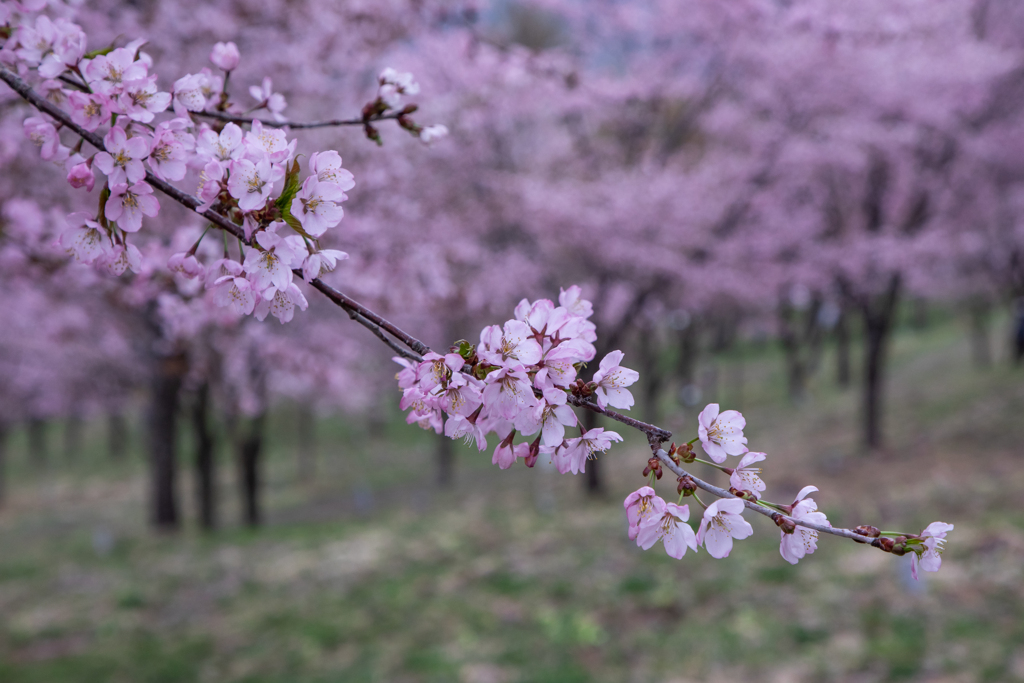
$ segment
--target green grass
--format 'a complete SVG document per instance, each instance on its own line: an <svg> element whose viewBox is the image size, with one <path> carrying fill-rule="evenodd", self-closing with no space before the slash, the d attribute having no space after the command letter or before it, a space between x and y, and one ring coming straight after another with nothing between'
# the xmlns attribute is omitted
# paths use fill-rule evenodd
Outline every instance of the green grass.
<svg viewBox="0 0 1024 683"><path fill-rule="evenodd" d="M154 535L145 527L145 467L140 452L115 464L105 455L102 424L88 424L82 450L71 460L55 451L44 470L27 463L24 433L11 440L9 500L0 518L0 681L307 683L334 681L483 682L586 681L1023 681L1024 672L1024 471L1020 460L1024 426L1024 372L1005 368L973 369L960 322L945 318L925 330L902 329L892 350L886 450L868 455L858 447L856 392L833 386L828 352L804 404L787 403L781 359L772 347L746 348L721 361L718 400L741 396L752 446L768 452L769 499L784 501L807 482L821 487L816 498L837 525L868 523L913 530L938 518L955 523L941 573L911 584L906 559L824 537L816 554L791 567L778 555L778 530L765 519L752 520L756 533L723 562L701 553L673 561L659 547L644 553L626 538L621 498L642 483L643 443L635 438L603 459L610 490L606 500L587 500L577 478L519 467L500 473L483 454L460 449L457 488L440 492L433 486L433 438L393 417L381 435L343 416L320 420L318 474L311 482L298 478L293 407L275 412L267 466L268 526L255 531L239 527L230 460L221 452L222 529L211 535L195 530L187 469L181 481L186 528L177 535ZM683 435L692 430L695 414L666 397L663 422ZM675 482L658 484L667 497Z"/></svg>

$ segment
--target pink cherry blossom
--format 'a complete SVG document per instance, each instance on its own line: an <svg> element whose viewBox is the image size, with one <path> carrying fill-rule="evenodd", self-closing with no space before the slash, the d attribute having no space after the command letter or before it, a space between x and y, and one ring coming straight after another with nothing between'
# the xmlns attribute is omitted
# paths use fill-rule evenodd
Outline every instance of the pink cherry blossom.
<svg viewBox="0 0 1024 683"><path fill-rule="evenodd" d="M512 441L517 432L513 431L499 443L494 452L492 458L492 464L498 465L500 469L508 469L515 463L518 458L527 458L530 447L528 443L522 443L513 445Z"/></svg>
<svg viewBox="0 0 1024 683"><path fill-rule="evenodd" d="M793 533L788 534L784 531L781 532L780 552L783 558L791 564L795 564L806 555L815 552L818 535L818 531L797 525ZM806 497L810 493L817 490L815 486L808 486L801 490L793 504L793 509L790 515L794 520L802 520L825 526L831 526L824 513L817 511L817 506L814 500Z"/></svg>
<svg viewBox="0 0 1024 683"><path fill-rule="evenodd" d="M150 149L149 141L141 136L128 138L125 130L119 126L113 126L104 137L104 143L106 151L97 153L94 158L94 166L107 176L109 185L113 186L128 183L137 183L145 177L145 169L142 160L148 156Z"/></svg>
<svg viewBox="0 0 1024 683"><path fill-rule="evenodd" d="M918 565L923 571L936 572L941 568L941 559L946 533L954 529L954 525L941 522L933 522L926 527L919 537L923 540L923 549L918 556L917 547L911 546L914 550L911 556L911 565L913 578L918 580Z"/></svg>
<svg viewBox="0 0 1024 683"><path fill-rule="evenodd" d="M594 381L597 385L595 396L599 407L604 408L610 405L615 408L628 409L633 406L634 400L631 393L626 388L636 382L639 377L639 372L620 366L621 361L624 355L622 351L616 350L608 354L601 360L598 372L594 376Z"/></svg>
<svg viewBox="0 0 1024 683"><path fill-rule="evenodd" d="M568 469L574 474L585 471L586 462L597 454L608 450L613 442L622 442L622 437L618 433L600 428L595 428L587 431L580 437L567 440L566 445L566 456L569 460Z"/></svg>
<svg viewBox="0 0 1024 683"><path fill-rule="evenodd" d="M124 83L123 89L117 100L124 114L134 121L148 123L154 119L156 113L164 112L171 103L171 97L169 93L157 91L156 75Z"/></svg>
<svg viewBox="0 0 1024 683"><path fill-rule="evenodd" d="M338 261L348 259L349 255L345 252L331 249L324 249L308 255L303 262L302 267L303 275L305 282L312 282L312 280L320 277L327 273L333 272L336 267Z"/></svg>
<svg viewBox="0 0 1024 683"><path fill-rule="evenodd" d="M74 122L89 131L94 131L102 125L106 124L110 119L112 109L110 99L101 94L89 94L76 91L71 91L68 95L68 100L71 106L70 115Z"/></svg>
<svg viewBox="0 0 1024 683"><path fill-rule="evenodd" d="M729 410L719 414L719 404L708 404L698 417L699 423L698 435L703 449L708 456L716 463L721 463L725 461L727 455L740 455L747 452L747 440L743 435L742 431L745 426L745 420L739 412L734 410Z"/></svg>
<svg viewBox="0 0 1024 683"><path fill-rule="evenodd" d="M705 511L696 538L697 545L703 545L711 556L720 559L727 557L731 552L733 545L733 539L741 540L749 537L753 532L752 527L741 515L745 506L741 499L733 498L729 499L720 499L709 505Z"/></svg>
<svg viewBox="0 0 1024 683"><path fill-rule="evenodd" d="M534 396L532 386L522 365L511 365L502 367L498 370L487 375L486 380L487 385L483 394L484 401L495 414L509 420L513 420L521 411L535 407L538 403Z"/></svg>
<svg viewBox="0 0 1024 683"><path fill-rule="evenodd" d="M390 67L383 69L379 77L380 86L378 95L389 108L397 108L401 101L401 94L412 95L419 93L419 85L414 81L411 73L401 73Z"/></svg>
<svg viewBox="0 0 1024 683"><path fill-rule="evenodd" d="M285 131L278 129L263 126L259 120L253 120L251 130L245 133L243 142L245 150L246 158L255 161L265 158L275 164L283 164L290 160L294 153L297 140L292 140L289 144Z"/></svg>
<svg viewBox="0 0 1024 683"><path fill-rule="evenodd" d="M67 180L70 185L75 188L85 188L87 192L92 190L95 184L95 176L91 168L89 163L83 161L72 166L67 175Z"/></svg>
<svg viewBox="0 0 1024 683"><path fill-rule="evenodd" d="M449 135L448 127L440 124L435 125L426 126L420 131L419 136L420 140L428 146Z"/></svg>
<svg viewBox="0 0 1024 683"><path fill-rule="evenodd" d="M237 124L227 123L219 134L208 127L202 129L196 142L196 149L197 155L204 164L213 159L226 162L241 158L245 151L242 145L243 137L243 131Z"/></svg>
<svg viewBox="0 0 1024 683"><path fill-rule="evenodd" d="M582 291L579 286L573 285L568 290L564 289L560 289L559 304L567 309L570 314L587 319L593 314L593 308L591 302L582 298Z"/></svg>
<svg viewBox="0 0 1024 683"><path fill-rule="evenodd" d="M132 233L137 231L141 228L142 216L154 217L158 215L160 207L157 198L153 196L153 188L145 182L139 182L130 186L124 183L111 187L111 193L105 205L105 217L110 221L117 221L119 227L126 232Z"/></svg>
<svg viewBox="0 0 1024 683"><path fill-rule="evenodd" d="M148 159L149 164L155 176L162 179L174 181L183 179L187 171L186 161L188 157L188 152L176 131L167 126L172 122L163 122L157 128L153 137ZM191 139L191 134L186 136Z"/></svg>
<svg viewBox="0 0 1024 683"><path fill-rule="evenodd" d="M60 243L67 253L83 263L91 263L113 248L110 240L103 228L86 213L72 213L67 218L68 229L60 236Z"/></svg>
<svg viewBox="0 0 1024 683"><path fill-rule="evenodd" d="M231 196L239 200L239 208L243 211L255 211L263 208L273 189L273 184L284 176L283 171L278 167L272 165L269 159L263 158L256 164L246 158L232 161L230 165L231 174L228 180L228 190Z"/></svg>
<svg viewBox="0 0 1024 683"><path fill-rule="evenodd" d="M626 513L629 527L628 535L631 540L637 538L641 526L652 519L659 519L664 511L667 503L656 494L653 488L645 486L638 489L627 496L623 503Z"/></svg>
<svg viewBox="0 0 1024 683"><path fill-rule="evenodd" d="M222 307L228 308L237 314L248 315L253 312L259 293L255 291L247 279L231 275L225 275L214 282L214 291L213 296L215 303Z"/></svg>
<svg viewBox="0 0 1024 683"><path fill-rule="evenodd" d="M336 185L343 191L351 190L355 185L354 177L352 173L342 167L342 159L338 152L333 150L314 153L310 156L308 164L309 172L322 182L332 183Z"/></svg>
<svg viewBox="0 0 1024 683"><path fill-rule="evenodd" d="M251 86L249 90L251 96L258 102L257 108L261 108L266 107L271 113L276 121L283 121L285 117L280 113L287 107L287 103L283 95L272 92L272 82L269 77L265 77L262 82L262 87Z"/></svg>
<svg viewBox="0 0 1024 683"><path fill-rule="evenodd" d="M741 460L730 476L730 485L734 488L741 491L748 491L753 494L755 498L760 498L760 493L766 489L766 485L760 477L761 468L750 467L755 463L765 460L767 454L759 452L747 452Z"/></svg>
<svg viewBox="0 0 1024 683"><path fill-rule="evenodd" d="M636 539L637 545L645 550L649 549L656 543L661 540L668 555L676 559L682 559L688 547L695 552L699 549L694 532L687 522L689 515L688 505L679 505L669 502L665 506L660 516L653 515L641 524Z"/></svg>
<svg viewBox="0 0 1024 683"><path fill-rule="evenodd" d="M125 47L116 49L106 55L100 55L88 62L83 72L90 85L95 92L115 96L121 93L124 83L138 80L146 77L148 70L144 62L135 60L135 50Z"/></svg>
<svg viewBox="0 0 1024 683"><path fill-rule="evenodd" d="M208 78L206 74L199 73L195 74L188 74L176 80L172 89L175 114L180 117L188 117L188 112L201 111L207 106L204 90L208 85Z"/></svg>
<svg viewBox="0 0 1024 683"><path fill-rule="evenodd" d="M112 275L119 276L128 270L138 273L141 269L142 261L142 256L138 249L132 244L122 245L118 244L98 258L95 262L106 268Z"/></svg>
<svg viewBox="0 0 1024 683"><path fill-rule="evenodd" d="M240 61L240 55L239 50L234 42L219 42L214 45L209 58L214 65L223 70L229 72L235 69L238 65Z"/></svg>
<svg viewBox="0 0 1024 683"><path fill-rule="evenodd" d="M564 391L556 388L550 388L543 391L543 400L539 401L533 408L522 410L515 418L516 429L525 436L531 436L539 431L541 432L541 444L550 447L555 447L561 444L564 438L566 427L571 427L577 425L577 418L571 407L566 404L566 395Z"/></svg>
<svg viewBox="0 0 1024 683"><path fill-rule="evenodd" d="M445 422L444 434L451 439L463 439L466 444L474 443L480 452L487 448L486 433L482 426L473 420L471 415L455 414L449 414Z"/></svg>
<svg viewBox="0 0 1024 683"><path fill-rule="evenodd" d="M306 233L313 237L320 237L330 228L335 226L342 220L344 213L340 203L347 199L347 195L336 184L320 182L314 175L306 178L300 191L293 200L291 206L291 212L299 221Z"/></svg>
<svg viewBox="0 0 1024 683"><path fill-rule="evenodd" d="M287 323L293 318L295 306L305 311L309 304L295 283L290 283L286 288L277 290L271 299L267 299L265 295L257 302L252 314L260 321L264 320L269 313L278 319L281 324Z"/></svg>
<svg viewBox="0 0 1024 683"><path fill-rule="evenodd" d="M528 365L536 364L542 358L542 350L540 345L533 337L530 327L525 323L518 320L511 320L506 322L503 329L493 326L486 327L481 336L481 343L478 349L479 356L489 363L499 366Z"/></svg>
<svg viewBox="0 0 1024 683"><path fill-rule="evenodd" d="M62 146L57 130L53 124L40 117L33 116L25 119L23 126L24 132L27 138L40 147L40 157L45 160L60 160L60 150Z"/></svg>
<svg viewBox="0 0 1024 683"><path fill-rule="evenodd" d="M194 254L182 252L178 252L169 257L167 265L169 270L173 273L181 274L187 278L193 278L200 277L205 272L201 264L199 263Z"/></svg>

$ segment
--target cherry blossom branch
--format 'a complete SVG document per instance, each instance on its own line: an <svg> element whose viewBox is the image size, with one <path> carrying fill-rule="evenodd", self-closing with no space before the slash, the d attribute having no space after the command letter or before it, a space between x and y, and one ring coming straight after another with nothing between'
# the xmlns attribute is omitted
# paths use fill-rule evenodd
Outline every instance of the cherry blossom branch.
<svg viewBox="0 0 1024 683"><path fill-rule="evenodd" d="M869 544L880 549L882 545L879 539L872 539L848 529L822 525L788 516L782 513L745 499L741 499L748 509L768 517L777 523L781 520L787 520L797 525L819 532L850 539L863 544ZM664 449L658 448L655 452L656 457L678 476L682 477L686 476L691 478L697 487L720 498L740 498L726 490L704 481L689 473L673 461Z"/></svg>
<svg viewBox="0 0 1024 683"><path fill-rule="evenodd" d="M636 429L644 433L650 441L660 443L667 441L672 438L672 432L656 426L599 406L591 401L571 394L568 398L568 402L574 405L602 415Z"/></svg>
<svg viewBox="0 0 1024 683"><path fill-rule="evenodd" d="M351 319L364 326L403 357L419 361L417 356L406 351L383 334L387 332L417 354L422 355L431 350L425 344L366 307L318 279L314 279L310 284L347 312ZM0 78L24 99L39 110L58 120L65 126L80 136L99 151L106 151L103 141L100 137L75 123L67 113L35 92L31 86L13 72L0 65ZM202 201L147 172L145 181L169 197L210 221L214 226L227 232L245 243L250 244L241 227L223 215L212 210L198 211ZM302 278L301 271L295 270L295 274Z"/></svg>
<svg viewBox="0 0 1024 683"><path fill-rule="evenodd" d="M346 126L360 126L382 120L398 119L403 115L401 111L391 113L375 115L368 118L339 119L309 122L296 122L255 119L265 127L282 128L287 127L293 130L304 129L311 129ZM190 112L192 115L227 122L239 124L251 124L255 118L229 114L221 112L207 111Z"/></svg>

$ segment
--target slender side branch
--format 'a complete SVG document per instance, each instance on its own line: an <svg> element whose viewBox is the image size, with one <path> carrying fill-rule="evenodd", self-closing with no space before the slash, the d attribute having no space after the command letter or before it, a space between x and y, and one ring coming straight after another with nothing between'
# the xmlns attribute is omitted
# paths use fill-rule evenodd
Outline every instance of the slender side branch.
<svg viewBox="0 0 1024 683"><path fill-rule="evenodd" d="M264 127L281 128L287 127L293 130L348 126L360 126L382 120L397 119L402 115L398 112L387 114L376 115L366 119L359 118L347 119L339 119L309 122L272 121L212 111L197 111L191 115L239 124L248 124L257 119Z"/></svg>
<svg viewBox="0 0 1024 683"><path fill-rule="evenodd" d="M877 547L877 539L872 539L848 529L821 525L790 517L761 505L743 499L746 508L770 518L774 521L780 519L788 519L797 525L819 532L847 538L860 543L869 543ZM654 453L670 470L678 476L689 476L698 487L721 498L739 498L726 490L706 482L684 470L671 459L665 450L660 448Z"/></svg>
<svg viewBox="0 0 1024 683"><path fill-rule="evenodd" d="M571 394L567 401L572 404L603 415L634 428L644 433L650 441L661 443L671 439L672 433L664 429L608 409L602 408L591 401Z"/></svg>

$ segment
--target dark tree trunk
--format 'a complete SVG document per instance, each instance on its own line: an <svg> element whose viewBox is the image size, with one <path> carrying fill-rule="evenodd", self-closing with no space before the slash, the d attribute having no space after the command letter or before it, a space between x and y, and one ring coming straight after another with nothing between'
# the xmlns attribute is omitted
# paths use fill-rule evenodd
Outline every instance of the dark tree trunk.
<svg viewBox="0 0 1024 683"><path fill-rule="evenodd" d="M779 335L786 359L788 396L793 403L803 401L807 395L807 383L813 371L817 367L821 348L821 328L817 321L822 303L820 297L814 297L807 308L802 312L797 310L784 298L779 307Z"/></svg>
<svg viewBox="0 0 1024 683"><path fill-rule="evenodd" d="M192 423L195 442L195 481L197 510L200 527L206 530L213 530L217 527L216 508L216 479L215 456L215 440L209 425L208 417L209 409L209 384L205 382L196 390L192 406Z"/></svg>
<svg viewBox="0 0 1024 683"><path fill-rule="evenodd" d="M64 440L63 447L65 460L72 461L78 459L82 450L83 421L80 415L73 413L67 417L64 428Z"/></svg>
<svg viewBox="0 0 1024 683"><path fill-rule="evenodd" d="M1020 365L1024 358L1024 300L1018 300L1015 306L1013 318L1013 360L1015 365Z"/></svg>
<svg viewBox="0 0 1024 683"><path fill-rule="evenodd" d="M298 408L297 423L298 432L297 445L298 449L297 456L298 475L301 482L310 482L314 480L316 473L317 447L316 421L313 407L299 404Z"/></svg>
<svg viewBox="0 0 1024 683"><path fill-rule="evenodd" d="M685 384L694 384L696 364L698 357L698 345L697 322L694 318L679 334L679 352L676 365L676 376Z"/></svg>
<svg viewBox="0 0 1024 683"><path fill-rule="evenodd" d="M883 413L884 369L887 349L900 288L900 275L892 275L886 292L874 300L868 297L862 299L861 306L864 319L865 345L863 412L863 433L865 446L870 449L880 448L883 443L883 427L881 419Z"/></svg>
<svg viewBox="0 0 1024 683"><path fill-rule="evenodd" d="M115 460L123 460L127 452L128 440L128 433L127 424L124 415L119 412L113 412L108 415L108 447L111 458Z"/></svg>
<svg viewBox="0 0 1024 683"><path fill-rule="evenodd" d="M453 446L453 440L443 435L438 436L437 446L435 452L437 469L436 470L436 481L439 488L446 489L451 488L454 484L455 454Z"/></svg>
<svg viewBox="0 0 1024 683"><path fill-rule="evenodd" d="M48 452L46 435L47 429L47 424L45 420L41 418L31 418L28 422L27 428L28 434L28 450L30 462L35 466L40 468L45 467L48 460Z"/></svg>
<svg viewBox="0 0 1024 683"><path fill-rule="evenodd" d="M158 358L151 386L151 400L148 423L151 466L151 523L159 530L176 530L180 527L179 506L177 496L176 421L181 383L187 367L185 354L178 354Z"/></svg>
<svg viewBox="0 0 1024 683"><path fill-rule="evenodd" d="M659 353L660 349L653 329L643 328L639 330L637 349L638 353L638 363L640 375L645 380L642 387L643 395L643 407L644 419L651 424L657 424L659 420L659 400L664 384L664 377L659 368Z"/></svg>
<svg viewBox="0 0 1024 683"><path fill-rule="evenodd" d="M238 444L238 460L240 492L242 504L242 523L250 527L256 527L262 525L263 517L260 501L261 488L260 473L260 468L263 440L263 430L266 417L263 412L250 420Z"/></svg>
<svg viewBox="0 0 1024 683"><path fill-rule="evenodd" d="M849 315L846 310L842 310L837 320L835 328L836 344L836 382L842 388L848 388L851 383L851 350L849 322Z"/></svg>
<svg viewBox="0 0 1024 683"><path fill-rule="evenodd" d="M602 496L604 492L603 480L600 474L600 459L587 460L584 483L585 489L588 495L596 497ZM583 423L586 430L594 429L598 424L597 414L589 410L583 410Z"/></svg>
<svg viewBox="0 0 1024 683"><path fill-rule="evenodd" d="M981 369L989 368L992 364L992 358L989 332L990 306L988 302L980 301L970 303L969 310L970 320L972 360L975 367Z"/></svg>

